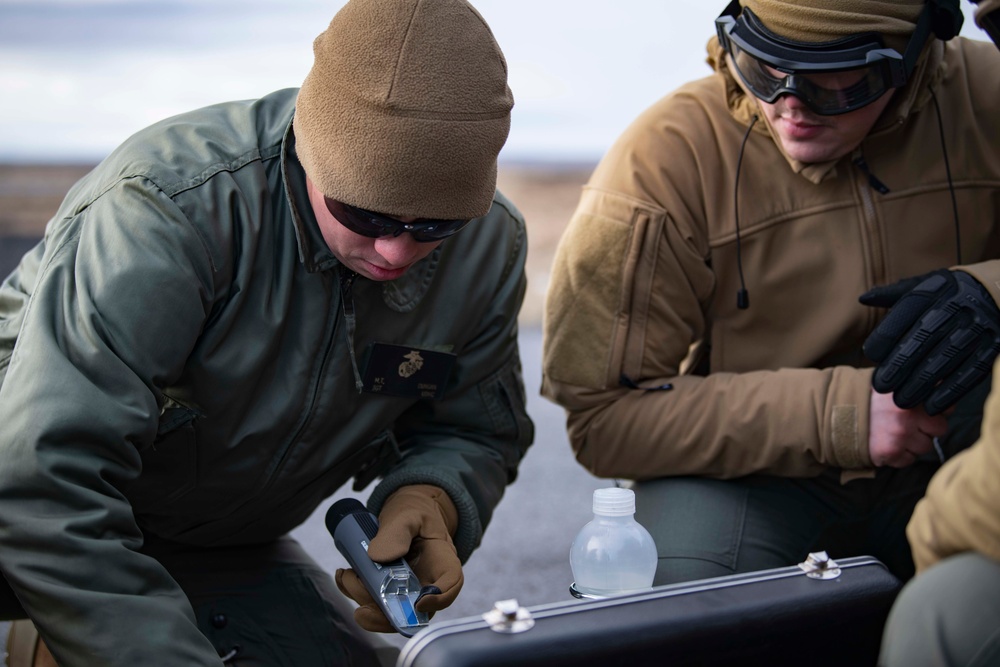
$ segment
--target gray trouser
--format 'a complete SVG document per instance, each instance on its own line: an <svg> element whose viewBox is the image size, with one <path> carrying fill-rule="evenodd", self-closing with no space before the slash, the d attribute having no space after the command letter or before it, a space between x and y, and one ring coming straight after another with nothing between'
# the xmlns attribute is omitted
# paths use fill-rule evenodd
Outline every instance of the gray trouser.
<svg viewBox="0 0 1000 667"><path fill-rule="evenodd" d="M361 630L352 619L353 607L337 589L330 575L319 567L294 539L286 538L262 545L217 549L199 549L147 539L143 551L157 558L177 581L191 602L199 628L230 667L293 667L368 666L381 664L373 646L372 635ZM24 614L5 581L0 576L0 618L23 618ZM398 653L398 649L384 643L385 650ZM156 656L150 656L150 664L155 664Z"/></svg>
<svg viewBox="0 0 1000 667"><path fill-rule="evenodd" d="M940 463L919 462L905 469L880 468L873 479L858 479L841 485L839 470L831 470L816 478L797 479L758 475L728 481L681 476L634 483L637 519L653 535L660 556L654 583L658 585L793 565L802 561L810 552L824 550L833 558L866 555L877 557L901 580L911 578L915 568L904 531L913 509ZM948 435L941 439L940 447L946 459L971 445L979 436L984 402L992 387L989 377L960 400L948 416Z"/></svg>
<svg viewBox="0 0 1000 667"><path fill-rule="evenodd" d="M804 560L810 552L824 550L833 558L866 555L877 557L898 577L904 580L912 576L914 566L905 534L905 525L938 464L919 463L904 469L880 469L872 479L857 479L842 485L838 471L830 471L818 477L799 479L757 475L731 480L685 477L665 478L635 483L636 519L650 531L657 546L659 558L654 584L658 585L794 565Z"/></svg>
<svg viewBox="0 0 1000 667"><path fill-rule="evenodd" d="M940 666L987 667L1000 665L1000 562L973 552L966 552L946 559L923 572L904 587L891 610L884 635L879 663L882 667L904 667Z"/></svg>

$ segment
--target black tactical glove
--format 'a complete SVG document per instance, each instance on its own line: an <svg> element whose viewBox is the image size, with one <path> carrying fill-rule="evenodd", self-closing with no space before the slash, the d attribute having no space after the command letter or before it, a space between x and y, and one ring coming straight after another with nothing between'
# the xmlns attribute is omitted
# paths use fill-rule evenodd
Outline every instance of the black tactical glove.
<svg viewBox="0 0 1000 667"><path fill-rule="evenodd" d="M873 376L873 388L880 393L892 392L894 403L904 410L923 404L928 414L934 415L944 411L991 374L994 360L1000 351L1000 310L984 287L966 272L941 269L919 277L906 279L892 285L874 288L860 297L860 303L869 306L891 308L887 316L868 337L863 347L866 356L879 364Z"/></svg>

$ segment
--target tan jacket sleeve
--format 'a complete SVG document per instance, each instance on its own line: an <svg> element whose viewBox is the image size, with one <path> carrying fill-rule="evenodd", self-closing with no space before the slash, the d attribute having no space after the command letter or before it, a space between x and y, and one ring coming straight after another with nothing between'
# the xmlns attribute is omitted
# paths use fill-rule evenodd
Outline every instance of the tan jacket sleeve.
<svg viewBox="0 0 1000 667"><path fill-rule="evenodd" d="M974 16L977 25L981 27L984 17L994 11L1000 10L1000 0L974 0L975 4L977 5Z"/></svg>
<svg viewBox="0 0 1000 667"><path fill-rule="evenodd" d="M1000 393L996 390L1000 385L1000 363L994 366L993 385L994 389L986 403L980 441L948 461L934 476L923 499L917 505L907 528L907 532L918 571L925 569L942 559L960 552L975 551L1000 560Z"/></svg>
<svg viewBox="0 0 1000 667"><path fill-rule="evenodd" d="M716 285L701 241L660 209L618 193L588 187L558 249L547 301L543 358L543 394L567 409L569 438L579 461L597 476L640 479L687 473L729 478L759 471L788 476L815 476L826 466L868 468L867 437L871 371L845 367L717 373L702 377L685 374L692 358L689 353L707 335L704 308ZM641 387L673 385L668 391L623 388L621 376L641 380Z"/></svg>
<svg viewBox="0 0 1000 667"><path fill-rule="evenodd" d="M957 266L951 268L956 270L960 270L969 274L982 284L990 294L996 303L1000 305L1000 260L991 260L974 264Z"/></svg>

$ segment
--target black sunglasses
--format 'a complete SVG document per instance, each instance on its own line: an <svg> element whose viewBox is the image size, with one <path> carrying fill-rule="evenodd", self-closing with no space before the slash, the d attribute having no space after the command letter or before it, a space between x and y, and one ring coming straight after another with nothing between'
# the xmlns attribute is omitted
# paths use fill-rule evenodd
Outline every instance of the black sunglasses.
<svg viewBox="0 0 1000 667"><path fill-rule="evenodd" d="M420 219L409 222L404 222L389 216L350 205L325 196L325 201L328 209L344 227L357 234L371 238L390 236L396 237L409 232L415 241L423 243L436 242L455 234L469 224L470 220L462 219L452 220Z"/></svg>

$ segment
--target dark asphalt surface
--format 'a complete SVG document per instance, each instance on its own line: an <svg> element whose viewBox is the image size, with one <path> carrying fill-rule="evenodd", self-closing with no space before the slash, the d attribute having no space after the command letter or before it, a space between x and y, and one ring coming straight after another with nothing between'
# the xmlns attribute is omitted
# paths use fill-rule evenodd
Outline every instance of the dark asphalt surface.
<svg viewBox="0 0 1000 667"><path fill-rule="evenodd" d="M518 478L507 490L484 537L482 545L471 557L464 569L465 585L455 604L435 616L432 623L481 614L490 610L496 601L514 598L524 607L574 599L567 592L572 580L568 557L571 543L578 530L591 518L592 491L612 482L595 478L576 463L567 441L562 410L539 396L541 352L541 330L537 327L523 328L519 336L529 412L535 422L536 437L520 468ZM293 535L316 560L331 573L347 564L334 546L323 522L327 507L340 498L354 496L364 501L373 486L358 494L352 494L348 488L328 500ZM6 276L35 240L1 237L0 242L0 276ZM0 623L0 641L6 638L7 624ZM402 646L403 637L390 637L391 643Z"/></svg>

